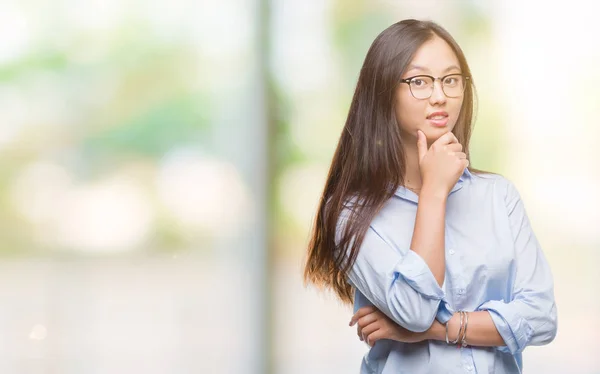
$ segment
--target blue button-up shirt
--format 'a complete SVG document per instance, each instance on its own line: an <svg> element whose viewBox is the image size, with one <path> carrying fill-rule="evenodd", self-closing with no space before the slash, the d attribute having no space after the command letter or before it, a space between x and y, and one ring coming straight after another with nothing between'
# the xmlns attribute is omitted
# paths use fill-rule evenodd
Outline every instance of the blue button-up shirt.
<svg viewBox="0 0 600 374"><path fill-rule="evenodd" d="M488 311L506 345L501 347L470 347L457 349L456 345L430 340L413 344L381 339L366 353L361 366L361 374L388 373L466 373L489 374L520 373L522 369L522 352L526 346L547 344L556 336L557 318L551 271L541 248L533 232L519 193L510 181L500 175L471 173L466 169L447 198L445 226L445 249L446 269L443 287L439 286L428 266L420 256L410 249L419 196L401 186L375 218L368 229L356 260L348 275L350 284L355 288L354 312L363 306L374 305L398 324L412 331L426 331L436 318L443 323L447 322L455 311ZM338 239L348 215L348 208L342 214L338 223Z"/></svg>

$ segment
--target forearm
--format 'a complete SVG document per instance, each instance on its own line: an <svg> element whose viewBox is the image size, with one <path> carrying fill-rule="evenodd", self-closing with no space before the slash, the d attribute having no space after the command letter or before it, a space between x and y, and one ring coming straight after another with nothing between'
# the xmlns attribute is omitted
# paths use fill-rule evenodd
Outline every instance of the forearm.
<svg viewBox="0 0 600 374"><path fill-rule="evenodd" d="M440 287L443 285L445 272L445 245L444 236L445 218L447 195L430 189L425 184L419 196L419 200L415 222L415 226L411 243L411 249L422 257L429 267Z"/></svg>
<svg viewBox="0 0 600 374"><path fill-rule="evenodd" d="M466 340L468 345L473 346L494 347L501 346L505 346L505 342L499 333L488 311L478 311L476 312L469 312ZM445 326L438 321L436 319L428 332L428 338L432 340L446 341L446 333ZM449 341L456 341L460 326L460 313L455 313L448 323Z"/></svg>

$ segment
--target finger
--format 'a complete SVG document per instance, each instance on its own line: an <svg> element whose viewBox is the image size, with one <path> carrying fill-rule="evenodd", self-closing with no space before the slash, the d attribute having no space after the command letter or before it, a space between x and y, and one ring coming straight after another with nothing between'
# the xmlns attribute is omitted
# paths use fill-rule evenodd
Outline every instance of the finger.
<svg viewBox="0 0 600 374"><path fill-rule="evenodd" d="M444 150L448 151L457 152L461 152L463 151L463 147L462 144L458 143L452 143L444 146Z"/></svg>
<svg viewBox="0 0 600 374"><path fill-rule="evenodd" d="M460 141L459 143L458 139L454 133L450 132L448 133L450 138L449 144L460 144Z"/></svg>
<svg viewBox="0 0 600 374"><path fill-rule="evenodd" d="M366 341L368 345L373 346L376 342L382 338L383 334L383 330L379 329L367 336L364 337L366 337Z"/></svg>
<svg viewBox="0 0 600 374"><path fill-rule="evenodd" d="M359 309L358 310L352 317L350 321L349 326L353 326L360 318L377 310L378 309L374 306L366 306L368 307L363 307Z"/></svg>
<svg viewBox="0 0 600 374"><path fill-rule="evenodd" d="M357 311L352 317L350 321L349 326L353 326L358 320L364 316L372 313L378 310L375 306L366 306L368 307L363 307L358 310Z"/></svg>
<svg viewBox="0 0 600 374"><path fill-rule="evenodd" d="M455 143L459 143L457 138L456 137L452 132L448 132L443 135L434 142L432 146L435 145L436 147L440 147L446 145Z"/></svg>
<svg viewBox="0 0 600 374"><path fill-rule="evenodd" d="M363 341L363 336L362 329L361 327L357 325L357 334L360 340Z"/></svg>
<svg viewBox="0 0 600 374"><path fill-rule="evenodd" d="M417 134L417 145L418 155L419 161L421 161L427 152L427 142L426 137L422 131L418 129Z"/></svg>
<svg viewBox="0 0 600 374"><path fill-rule="evenodd" d="M377 310L377 311L367 315L359 319L357 325L357 334L361 340L365 340L365 336L374 331L380 327L379 321L385 317L381 312Z"/></svg>
<svg viewBox="0 0 600 374"><path fill-rule="evenodd" d="M457 158L462 159L466 159L466 154L463 152L455 152L454 154Z"/></svg>
<svg viewBox="0 0 600 374"><path fill-rule="evenodd" d="M362 328L361 334L364 336L368 336L381 328L381 324L376 322L374 322Z"/></svg>
<svg viewBox="0 0 600 374"><path fill-rule="evenodd" d="M357 322L360 327L364 329L364 327L374 322L379 318L381 318L379 314L379 312L372 312L374 313L367 314L367 315L360 318Z"/></svg>

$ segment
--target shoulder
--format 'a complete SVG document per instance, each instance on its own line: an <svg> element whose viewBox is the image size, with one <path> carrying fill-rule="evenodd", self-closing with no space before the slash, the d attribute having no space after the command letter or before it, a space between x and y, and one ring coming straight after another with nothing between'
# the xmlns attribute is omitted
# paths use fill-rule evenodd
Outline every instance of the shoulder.
<svg viewBox="0 0 600 374"><path fill-rule="evenodd" d="M512 202L516 199L520 199L520 195L514 182L507 177L497 173L481 172L472 173L472 185L476 188L481 188L492 191L497 196L503 198L506 203Z"/></svg>
<svg viewBox="0 0 600 374"><path fill-rule="evenodd" d="M398 206L392 205L391 206L392 198L388 198L379 205L376 206L371 203L365 203L370 199L354 194L344 200L338 217L337 226L338 230L342 229L349 224L353 224L358 223L368 225L371 229L390 219L390 214L398 213ZM394 217L396 222L398 217Z"/></svg>
<svg viewBox="0 0 600 374"><path fill-rule="evenodd" d="M352 216L359 211L362 200L357 194L352 194L345 199L344 199L341 205L341 209L337 220L346 221L354 217Z"/></svg>

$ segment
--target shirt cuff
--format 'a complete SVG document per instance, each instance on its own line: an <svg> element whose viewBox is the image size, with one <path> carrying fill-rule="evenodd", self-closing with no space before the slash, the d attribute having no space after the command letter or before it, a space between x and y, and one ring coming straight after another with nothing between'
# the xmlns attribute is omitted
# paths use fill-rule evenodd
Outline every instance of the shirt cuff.
<svg viewBox="0 0 600 374"><path fill-rule="evenodd" d="M444 292L437 282L428 266L422 258L416 252L409 250L397 264L394 269L395 276L402 277L407 284L426 298L440 300L444 297Z"/></svg>
<svg viewBox="0 0 600 374"><path fill-rule="evenodd" d="M450 320L455 312L450 306L448 302L444 299L440 302L440 303L437 314L436 313L436 318L440 323L445 324Z"/></svg>
<svg viewBox="0 0 600 374"><path fill-rule="evenodd" d="M490 314L493 321L499 333L502 337L508 349L513 355L517 353L522 352L529 342L533 334L533 329L526 319L521 316L516 309L514 304L507 303L500 301L492 300L481 305L477 310L487 310Z"/></svg>

